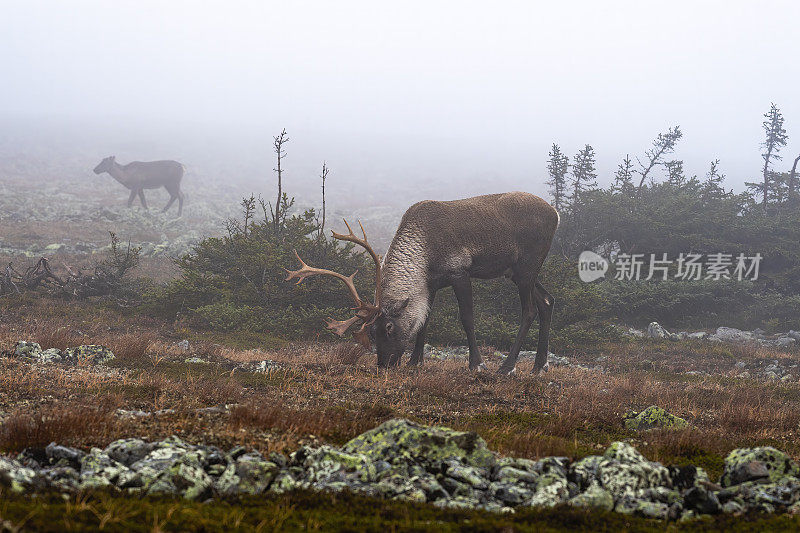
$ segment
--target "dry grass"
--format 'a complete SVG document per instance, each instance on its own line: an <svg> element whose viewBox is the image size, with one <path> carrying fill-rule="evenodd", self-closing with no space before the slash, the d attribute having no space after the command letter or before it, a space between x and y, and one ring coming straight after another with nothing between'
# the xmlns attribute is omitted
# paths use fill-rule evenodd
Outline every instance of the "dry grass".
<svg viewBox="0 0 800 533"><path fill-rule="evenodd" d="M53 442L66 445L81 446L93 442L105 440L112 433L115 421L113 416L114 406L108 403L100 406L76 405L40 409L34 412L18 410L11 414L0 427L0 452L18 452L26 448L42 448Z"/></svg>
<svg viewBox="0 0 800 533"><path fill-rule="evenodd" d="M169 326L140 317L129 318L103 309L81 309L70 303L34 303L0 328L0 348L8 348L18 338L34 339L46 347L92 342L109 345L119 356L111 369L24 365L10 358L0 358L0 414L15 425L4 446L39 445L46 439L102 445L115 438L135 435L158 439L177 432L186 439L228 446L243 444L265 450L290 449L304 442L342 442L394 415L481 433L492 448L506 454L530 457L557 455L580 456L596 452L614 440L630 439L651 458L671 462L699 462L714 471L727 451L738 446L770 444L800 456L800 383L765 383L735 378L737 360L790 359L791 353L699 343L641 343L612 346L605 355L604 372L572 368L555 368L543 376L531 376L532 361L523 360L515 377L469 373L466 360L428 361L421 367L378 371L374 356L349 343L292 345L278 350L238 350L193 339L190 354L174 346L178 337ZM77 412L104 399L118 408L159 413L144 417L113 417L114 423L80 436L55 422L33 426L25 413L62 412L73 408ZM679 432L659 431L637 434L624 429L622 418L627 411L643 409L654 403L688 420L693 427ZM239 363L266 359L282 363L282 367L262 375L232 369ZM597 354L565 354L591 367ZM212 362L204 365L183 363L187 355L198 355ZM490 368L497 368L501 362L489 352L486 359ZM685 375L689 369L714 373L706 377ZM217 405L230 408L203 410Z"/></svg>

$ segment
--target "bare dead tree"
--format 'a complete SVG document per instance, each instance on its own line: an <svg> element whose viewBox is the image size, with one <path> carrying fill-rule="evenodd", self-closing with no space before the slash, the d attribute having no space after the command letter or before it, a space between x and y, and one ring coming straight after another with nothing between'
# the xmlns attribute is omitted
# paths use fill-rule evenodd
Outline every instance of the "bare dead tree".
<svg viewBox="0 0 800 533"><path fill-rule="evenodd" d="M284 198L285 194L282 189L282 160L287 155L283 147L285 143L289 141L285 128L284 128L279 136L275 136L273 145L277 159L277 167L273 170L277 173L278 181L278 194L274 211L272 214L276 234L280 232L281 220L285 213L281 214L281 208L285 205Z"/></svg>
<svg viewBox="0 0 800 533"><path fill-rule="evenodd" d="M324 235L324 231L326 220L326 199L325 190L326 180L329 173L329 170L325 162L323 162L321 174L320 176L321 180L322 197L321 218L321 222L318 217L318 239L321 239Z"/></svg>
<svg viewBox="0 0 800 533"><path fill-rule="evenodd" d="M9 263L6 268L0 284L0 294L4 295L13 292L20 294L21 292L20 287L26 290L37 290L40 286L49 285L59 289L65 285L65 282L53 273L46 258L42 257L33 265L29 267L22 273L14 268L13 263Z"/></svg>
<svg viewBox="0 0 800 533"><path fill-rule="evenodd" d="M14 272L13 267L11 262L6 267L0 280L0 296L12 293L20 294L21 292L18 287L14 281Z"/></svg>
<svg viewBox="0 0 800 533"><path fill-rule="evenodd" d="M43 257L23 272L18 271L10 262L0 278L0 296L27 291L42 289L54 295L82 298L92 296L106 296L116 294L121 287L122 278L138 264L140 248L129 245L123 251L115 234L111 233L111 255L105 260L97 263L87 271L74 269L65 263L62 263L67 275L63 277L57 276L52 270L48 259Z"/></svg>

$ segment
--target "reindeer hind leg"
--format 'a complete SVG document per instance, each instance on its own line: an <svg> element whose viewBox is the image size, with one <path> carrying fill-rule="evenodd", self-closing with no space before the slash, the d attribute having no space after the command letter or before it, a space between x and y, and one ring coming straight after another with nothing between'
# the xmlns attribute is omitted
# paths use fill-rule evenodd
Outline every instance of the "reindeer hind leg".
<svg viewBox="0 0 800 533"><path fill-rule="evenodd" d="M531 325L537 314L537 309L534 304L533 293L533 287L527 284L518 283L518 286L522 310L520 327L516 338L509 352L508 356L502 364L498 372L502 374L512 374L515 370L520 350L526 338Z"/></svg>
<svg viewBox="0 0 800 533"><path fill-rule="evenodd" d="M554 299L537 279L533 292L533 297L539 316L539 334L537 348L537 353L535 362L533 372L537 373L548 368L549 333L554 304Z"/></svg>

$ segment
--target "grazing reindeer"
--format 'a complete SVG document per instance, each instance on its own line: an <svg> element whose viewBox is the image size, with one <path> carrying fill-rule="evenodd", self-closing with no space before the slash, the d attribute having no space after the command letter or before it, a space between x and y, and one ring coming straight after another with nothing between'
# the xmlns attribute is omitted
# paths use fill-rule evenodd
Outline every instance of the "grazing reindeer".
<svg viewBox="0 0 800 533"><path fill-rule="evenodd" d="M355 302L355 316L345 321L328 320L327 327L341 336L353 325L360 324L353 336L366 347L370 346L370 332L376 343L379 366L396 366L411 339L416 336L410 364L421 364L431 305L437 290L451 285L458 301L460 316L469 343L469 368L475 370L486 369L477 347L474 331L471 278L489 279L507 275L518 286L522 307L522 318L518 334L507 358L500 368L500 373L513 374L521 346L537 313L540 317L538 347L534 367L535 373L547 368L549 330L554 302L553 298L538 281L538 275L550 248L559 220L558 212L541 198L524 192L511 192L451 201L424 201L411 206L406 212L382 263L369 244L362 225L363 239L356 237L348 225L349 235L333 233L334 238L361 245L372 257L376 266L376 291L374 303L365 302L358 295L351 276L309 266L300 259L301 269L288 272L287 280L298 279L298 283L312 275L330 275L344 282Z"/></svg>
<svg viewBox="0 0 800 533"><path fill-rule="evenodd" d="M110 156L103 159L94 169L94 174L108 173L116 180L131 191L127 206L131 207L137 194L144 209L148 209L144 194L144 189L157 189L163 186L170 195L170 199L164 208L162 212L166 212L177 199L179 203L178 216L182 216L182 210L185 196L179 188L186 168L176 161L166 160L147 162L134 161L125 165L118 164L115 160L115 156Z"/></svg>

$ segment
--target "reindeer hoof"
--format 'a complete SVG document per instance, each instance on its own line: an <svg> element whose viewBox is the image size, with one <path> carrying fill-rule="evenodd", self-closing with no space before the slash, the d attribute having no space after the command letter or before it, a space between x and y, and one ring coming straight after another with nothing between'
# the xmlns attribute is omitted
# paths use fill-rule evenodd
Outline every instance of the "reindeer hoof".
<svg viewBox="0 0 800 533"><path fill-rule="evenodd" d="M509 368L505 366L501 366L499 370L498 371L499 374L504 375L510 376L516 374L517 371L516 366Z"/></svg>
<svg viewBox="0 0 800 533"><path fill-rule="evenodd" d="M533 374L537 375L549 371L549 362L548 362L541 368L534 368L532 372Z"/></svg>

